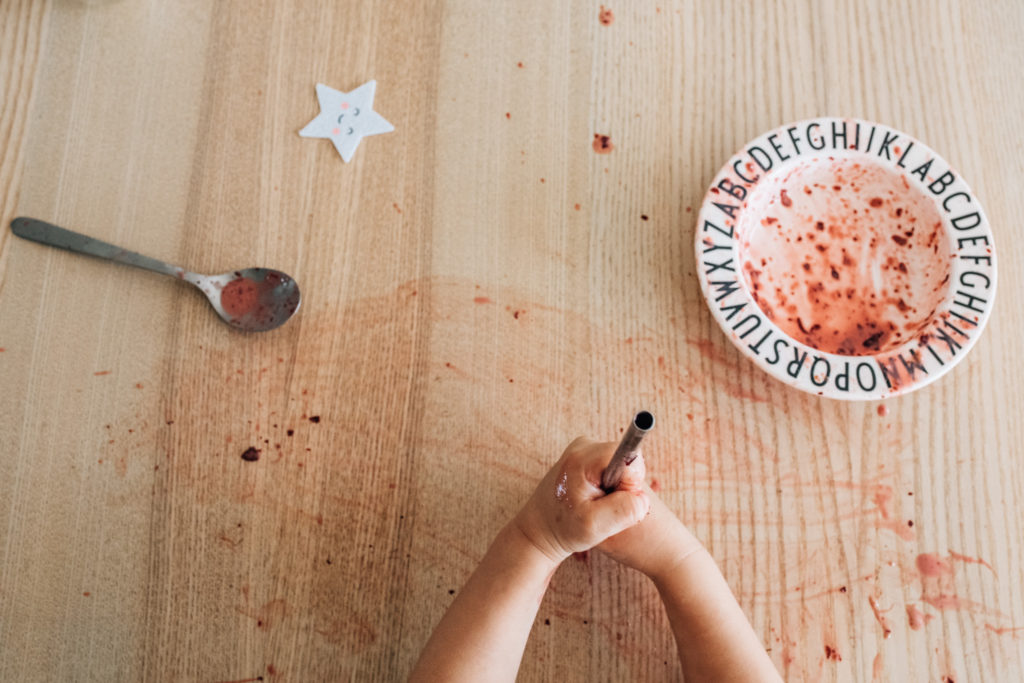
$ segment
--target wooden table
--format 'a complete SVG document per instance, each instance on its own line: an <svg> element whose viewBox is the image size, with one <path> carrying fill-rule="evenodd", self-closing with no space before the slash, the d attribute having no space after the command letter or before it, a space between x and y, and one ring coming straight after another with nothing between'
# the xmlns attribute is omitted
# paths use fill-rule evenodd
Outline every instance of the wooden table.
<svg viewBox="0 0 1024 683"><path fill-rule="evenodd" d="M602 23L596 3L6 1L0 4L0 202L0 680L84 681L395 680L407 674L426 638L502 524L514 513L567 442L580 433L612 441L637 407L652 408L660 423L647 448L653 485L712 551L777 664L789 680L1019 680L1024 674L1024 426L1020 215L1023 5L1011 2L621 2ZM745 361L714 324L697 288L692 250L695 210L715 171L745 141L784 122L829 113L879 120L925 140L958 168L984 203L998 241L1001 293L988 329L968 358L938 383L886 405L838 403L792 391ZM651 584L594 553L560 568L540 611L521 669L521 680L662 680L680 677L668 625ZM19 241L5 227L16 214L40 217L207 273L265 264L295 275L305 298L298 318L271 334L241 335L220 323L198 293L170 280ZM376 78L376 107L396 131L364 140L351 164L344 164L327 140L304 140L295 133L318 113L314 83L348 90ZM594 135L609 135L613 151L595 154ZM263 451L257 463L239 458L250 445Z"/></svg>

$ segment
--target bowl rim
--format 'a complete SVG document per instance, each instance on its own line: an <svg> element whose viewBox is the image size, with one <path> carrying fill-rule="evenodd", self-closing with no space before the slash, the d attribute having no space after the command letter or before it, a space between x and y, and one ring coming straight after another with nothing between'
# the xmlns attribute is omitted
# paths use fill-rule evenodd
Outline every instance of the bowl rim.
<svg viewBox="0 0 1024 683"><path fill-rule="evenodd" d="M945 375L967 355L982 334L994 304L997 280L996 251L990 223L976 195L951 164L917 138L890 126L858 118L824 116L787 123L762 133L735 152L715 175L697 213L694 242L697 275L704 300L723 333L747 357L773 377L806 393L842 400L865 401L883 399L916 391ZM813 156L863 158L866 154L883 166L901 174L936 206L953 254L949 290L937 313L936 339L916 337L891 350L865 356L842 356L818 350L792 338L765 315L751 295L740 271L740 240L734 229L752 191L760 181ZM745 165L752 160L757 166L753 172Z"/></svg>

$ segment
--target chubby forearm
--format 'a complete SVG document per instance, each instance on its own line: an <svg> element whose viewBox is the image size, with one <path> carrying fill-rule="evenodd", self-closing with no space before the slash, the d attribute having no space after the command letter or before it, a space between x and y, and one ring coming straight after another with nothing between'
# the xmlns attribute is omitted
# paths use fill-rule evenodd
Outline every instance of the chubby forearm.
<svg viewBox="0 0 1024 683"><path fill-rule="evenodd" d="M411 677L410 681L494 681L515 679L528 636L550 579L558 565L538 550L523 534L516 525L510 523L500 531L480 564L460 592L430 638Z"/></svg>
<svg viewBox="0 0 1024 683"><path fill-rule="evenodd" d="M664 603L675 637L686 681L781 681L780 677L710 554L703 547L687 554L671 566L662 569L652 577Z"/></svg>

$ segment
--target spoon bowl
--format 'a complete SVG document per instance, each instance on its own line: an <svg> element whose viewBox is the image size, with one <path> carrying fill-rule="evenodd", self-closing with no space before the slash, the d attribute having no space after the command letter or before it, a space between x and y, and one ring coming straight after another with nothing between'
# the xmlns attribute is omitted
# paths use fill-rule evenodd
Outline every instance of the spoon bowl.
<svg viewBox="0 0 1024 683"><path fill-rule="evenodd" d="M247 331L267 331L280 326L299 310L301 303L301 293L295 280L283 272L266 268L254 267L217 275L197 275L193 283L204 293L219 316L232 327ZM186 280L193 281L186 276Z"/></svg>
<svg viewBox="0 0 1024 683"><path fill-rule="evenodd" d="M247 268L218 275L202 275L116 246L37 219L18 217L11 222L11 230L18 236L36 242L153 271L189 282L204 293L221 319L236 329L253 332L272 330L282 325L298 311L301 303L301 293L295 280L283 272L261 267Z"/></svg>

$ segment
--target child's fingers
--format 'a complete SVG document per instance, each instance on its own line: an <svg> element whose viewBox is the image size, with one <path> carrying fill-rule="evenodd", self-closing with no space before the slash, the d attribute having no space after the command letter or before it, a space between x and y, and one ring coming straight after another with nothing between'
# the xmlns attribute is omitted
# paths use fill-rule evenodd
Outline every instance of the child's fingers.
<svg viewBox="0 0 1024 683"><path fill-rule="evenodd" d="M645 461L642 454L638 454L631 464L622 469L622 478L617 488L619 490L637 491L642 489L646 476L646 468Z"/></svg>
<svg viewBox="0 0 1024 683"><path fill-rule="evenodd" d="M592 502L590 506L592 529L597 538L593 539L594 544L599 543L605 539L633 526L643 520L650 507L650 498L642 491L630 491L618 490L610 494Z"/></svg>
<svg viewBox="0 0 1024 683"><path fill-rule="evenodd" d="M583 466L586 478L590 482L599 489L602 475L614 455L617 444L612 442L597 443L593 442L587 445L587 451ZM646 468L642 454L638 454L631 464L623 468L622 479L616 490L640 490L646 477Z"/></svg>

